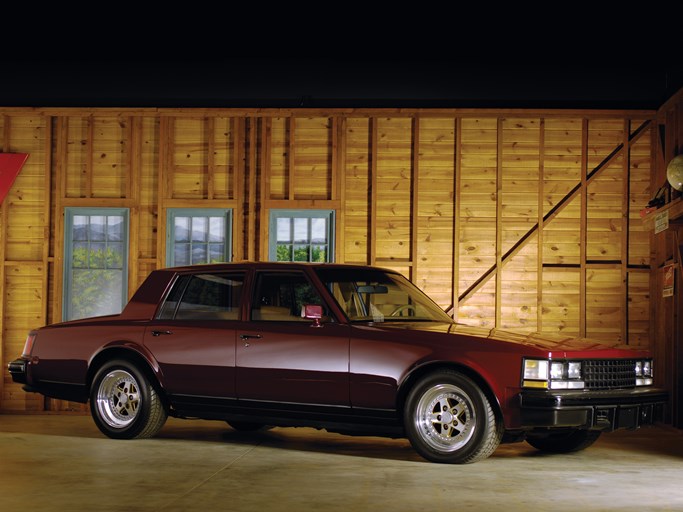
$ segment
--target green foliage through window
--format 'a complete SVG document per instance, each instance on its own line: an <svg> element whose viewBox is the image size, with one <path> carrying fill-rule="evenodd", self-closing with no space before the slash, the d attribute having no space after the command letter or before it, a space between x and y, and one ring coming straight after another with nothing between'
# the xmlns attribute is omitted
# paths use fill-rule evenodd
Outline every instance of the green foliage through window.
<svg viewBox="0 0 683 512"><path fill-rule="evenodd" d="M270 225L270 259L277 261L313 262L323 262L332 261L332 248L334 228L334 212L330 210L271 210Z"/></svg>
<svg viewBox="0 0 683 512"><path fill-rule="evenodd" d="M65 232L67 257L65 261L64 316L67 320L114 314L121 312L127 298L127 260L128 212L124 209L67 208L65 217L66 221Z"/></svg>

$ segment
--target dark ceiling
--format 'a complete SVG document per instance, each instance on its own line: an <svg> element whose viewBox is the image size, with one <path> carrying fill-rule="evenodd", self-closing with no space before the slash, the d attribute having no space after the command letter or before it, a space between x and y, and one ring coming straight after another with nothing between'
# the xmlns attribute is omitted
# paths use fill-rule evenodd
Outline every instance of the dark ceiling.
<svg viewBox="0 0 683 512"><path fill-rule="evenodd" d="M641 67L636 71L626 68L515 66L477 66L446 60L389 59L373 60L314 59L310 60L239 59L235 60L102 61L84 60L3 62L4 75L0 80L0 107L167 107L322 108L556 108L657 109L683 86L683 67Z"/></svg>

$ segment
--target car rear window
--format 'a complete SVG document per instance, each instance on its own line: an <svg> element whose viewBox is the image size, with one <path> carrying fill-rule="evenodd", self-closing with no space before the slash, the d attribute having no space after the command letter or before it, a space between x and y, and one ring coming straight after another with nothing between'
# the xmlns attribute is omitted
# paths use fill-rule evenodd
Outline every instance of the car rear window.
<svg viewBox="0 0 683 512"><path fill-rule="evenodd" d="M238 320L244 280L244 275L240 273L229 273L213 274L207 273L182 276L178 278L163 305L158 316L159 319L170 320Z"/></svg>

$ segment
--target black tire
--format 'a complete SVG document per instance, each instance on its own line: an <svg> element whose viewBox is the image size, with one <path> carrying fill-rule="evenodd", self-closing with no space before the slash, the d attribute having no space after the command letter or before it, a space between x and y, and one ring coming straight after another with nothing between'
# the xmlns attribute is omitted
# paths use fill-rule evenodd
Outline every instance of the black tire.
<svg viewBox="0 0 683 512"><path fill-rule="evenodd" d="M503 434L503 425L496 415L485 393L469 378L458 372L450 370L440 370L421 379L409 392L404 408L404 424L408 438L412 446L421 456L430 461L440 463L466 464L482 460L490 456L500 444Z"/></svg>
<svg viewBox="0 0 683 512"><path fill-rule="evenodd" d="M163 426L167 418L167 413L156 390L147 377L133 364L125 360L116 360L105 363L97 372L93 380L90 397L90 410L95 423L102 433L113 439L124 439L147 438L155 436Z"/></svg>
<svg viewBox="0 0 683 512"><path fill-rule="evenodd" d="M591 430L573 430L564 432L544 434L542 435L529 434L526 440L531 446L541 451L552 453L569 453L579 451L587 448L596 442L602 432Z"/></svg>

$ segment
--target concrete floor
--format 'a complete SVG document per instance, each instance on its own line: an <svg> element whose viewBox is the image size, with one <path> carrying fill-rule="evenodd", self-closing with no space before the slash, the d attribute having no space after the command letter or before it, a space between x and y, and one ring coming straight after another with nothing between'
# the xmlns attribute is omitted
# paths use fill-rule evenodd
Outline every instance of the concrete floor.
<svg viewBox="0 0 683 512"><path fill-rule="evenodd" d="M431 464L420 458L405 440L351 437L305 429L276 429L251 435L234 431L221 422L170 419L157 439L137 441L113 441L102 436L88 416L0 415L0 509L4 511L203 511L316 512L337 511L518 511L683 511L683 430L655 427L632 432L621 431L603 435L594 446L580 453L565 455L542 455L524 443L501 446L489 460L462 466Z"/></svg>

